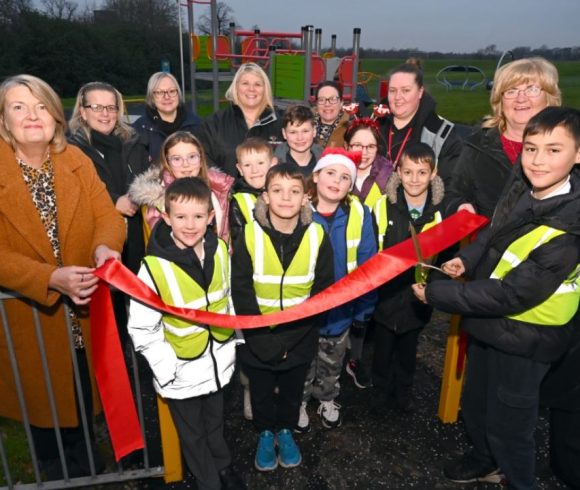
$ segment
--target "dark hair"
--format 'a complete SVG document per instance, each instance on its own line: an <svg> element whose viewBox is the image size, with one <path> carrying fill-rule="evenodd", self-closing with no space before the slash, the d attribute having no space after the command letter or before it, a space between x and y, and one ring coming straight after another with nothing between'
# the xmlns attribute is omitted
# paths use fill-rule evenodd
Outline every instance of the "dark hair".
<svg viewBox="0 0 580 490"><path fill-rule="evenodd" d="M548 106L529 120L524 130L523 137L524 141L529 136L533 136L538 134L551 133L555 128L560 126L566 129L575 141L576 148L580 148L580 111L574 108L566 107Z"/></svg>
<svg viewBox="0 0 580 490"><path fill-rule="evenodd" d="M251 152L259 153L264 152L268 153L270 159L272 159L274 155L273 152L272 147L265 138L257 137L251 137L246 139L236 147L236 157L239 164L242 157L243 153L253 153Z"/></svg>
<svg viewBox="0 0 580 490"><path fill-rule="evenodd" d="M331 87L337 90L338 94L341 100L343 97L343 89L342 84L336 81L331 80L327 80L318 84L315 91L315 98L318 98L319 93L322 88L327 87Z"/></svg>
<svg viewBox="0 0 580 490"><path fill-rule="evenodd" d="M401 156L401 163L403 158L407 158L414 162L419 163L428 163L432 171L437 167L437 160L435 154L433 150L430 146L425 143L420 142L417 142L407 145Z"/></svg>
<svg viewBox="0 0 580 490"><path fill-rule="evenodd" d="M208 212L212 210L211 190L204 181L197 177L185 177L176 180L167 186L165 190L165 212L169 214L171 202L181 201L197 201L203 203L207 203L208 207Z"/></svg>
<svg viewBox="0 0 580 490"><path fill-rule="evenodd" d="M311 108L300 104L296 104L288 107L285 111L282 118L282 128L286 128L288 125L293 124L301 125L302 124L309 121L314 124L314 114Z"/></svg>
<svg viewBox="0 0 580 490"><path fill-rule="evenodd" d="M423 72L420 60L416 58L409 58L406 62L398 66L391 70L388 77L389 81L392 76L397 73L405 73L414 75L415 81L420 89L424 86L423 76Z"/></svg>
<svg viewBox="0 0 580 490"><path fill-rule="evenodd" d="M350 145L350 143L355 134L361 130L366 129L370 130L374 137L378 146L378 154L383 154L385 150L385 143L384 138L379 129L378 122L374 121L369 118L359 118L352 121L348 127L344 135L344 140L347 145Z"/></svg>
<svg viewBox="0 0 580 490"><path fill-rule="evenodd" d="M266 174L265 185L265 189L267 190L272 180L276 177L288 178L288 179L300 181L302 185L305 192L306 192L306 180L304 176L296 165L285 163L281 163L270 168Z"/></svg>

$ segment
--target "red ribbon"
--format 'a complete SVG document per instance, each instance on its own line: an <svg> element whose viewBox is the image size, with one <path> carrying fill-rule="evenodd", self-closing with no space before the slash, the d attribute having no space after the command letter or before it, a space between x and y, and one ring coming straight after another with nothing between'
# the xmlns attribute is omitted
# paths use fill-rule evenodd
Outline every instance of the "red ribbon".
<svg viewBox="0 0 580 490"><path fill-rule="evenodd" d="M94 272L101 280L91 300L91 315L93 338L93 352L97 381L113 446L117 460L135 450L143 447L143 441L134 402L120 345L107 284L113 286L148 306L193 322L238 329L257 328L302 319L336 307L360 296L382 285L418 263L412 242L408 239L377 254L355 270L325 290L296 307L265 315L228 315L165 305L153 291L118 261L110 260ZM417 234L423 257L430 257L448 248L487 223L487 218L462 211L453 215L427 231Z"/></svg>
<svg viewBox="0 0 580 490"><path fill-rule="evenodd" d="M90 305L91 325L91 340L93 363L98 388L115 456L116 461L136 450L144 448L144 442L119 338L109 288L101 281L97 289L92 296Z"/></svg>

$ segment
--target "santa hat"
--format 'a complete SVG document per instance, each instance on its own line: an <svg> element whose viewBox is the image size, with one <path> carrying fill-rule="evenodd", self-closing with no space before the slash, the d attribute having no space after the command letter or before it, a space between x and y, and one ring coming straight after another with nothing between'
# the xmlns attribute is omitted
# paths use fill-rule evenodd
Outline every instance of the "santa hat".
<svg viewBox="0 0 580 490"><path fill-rule="evenodd" d="M352 190L356 181L357 171L357 167L361 160L362 152L349 152L343 148L337 147L332 147L324 150L320 158L313 169L313 173L321 170L326 167L339 164L345 166L349 171L351 175L351 185L350 190Z"/></svg>

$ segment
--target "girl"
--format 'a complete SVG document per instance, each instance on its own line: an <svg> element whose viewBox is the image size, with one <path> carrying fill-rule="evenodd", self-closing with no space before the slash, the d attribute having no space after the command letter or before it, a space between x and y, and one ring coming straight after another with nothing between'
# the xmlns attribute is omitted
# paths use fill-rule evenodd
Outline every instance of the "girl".
<svg viewBox="0 0 580 490"><path fill-rule="evenodd" d="M129 196L132 201L143 206L145 238L147 242L152 228L159 220L164 209L164 195L166 186L178 178L187 177L198 177L211 187L212 193L212 205L215 211L215 222L217 235L227 242L228 236L228 214L229 208L228 193L235 179L214 168L208 169L204 150L197 138L188 132L178 131L167 138L161 148L159 165L151 167L148 171L138 176L133 182L129 190Z"/></svg>
<svg viewBox="0 0 580 490"><path fill-rule="evenodd" d="M369 118L357 118L351 123L345 134L345 149L356 152L362 152L361 160L357 168L356 180L352 193L356 196L371 209L384 192L387 181L393 170L392 162L381 154L385 149L384 141L380 134L378 121Z"/></svg>
<svg viewBox="0 0 580 490"><path fill-rule="evenodd" d="M314 169L310 184L310 192L313 209L313 220L321 225L329 235L334 254L334 280L339 280L375 254L377 250L370 212L357 198L348 195L353 188L356 177L356 167L354 160L360 160L360 154L352 154L341 148L332 148L325 151ZM306 379L297 432L309 431L309 418L305 408L311 396L320 402L318 411L324 427L331 428L341 426L340 405L335 402L340 390L339 379L347 347L349 343L349 327L353 322L364 324L372 314L376 298L376 293L370 293L330 311L320 332L318 352L310 368Z"/></svg>

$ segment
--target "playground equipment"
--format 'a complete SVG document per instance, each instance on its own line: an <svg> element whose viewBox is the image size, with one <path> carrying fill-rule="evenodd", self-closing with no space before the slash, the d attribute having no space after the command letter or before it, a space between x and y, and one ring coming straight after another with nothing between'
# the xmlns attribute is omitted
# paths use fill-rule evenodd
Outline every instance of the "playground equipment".
<svg viewBox="0 0 580 490"><path fill-rule="evenodd" d="M464 90L472 90L479 86L483 85L486 81L485 73L478 67L471 65L449 65L439 71L436 76L436 80L441 84L447 88L447 90L458 88Z"/></svg>

